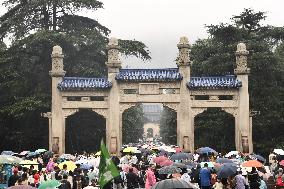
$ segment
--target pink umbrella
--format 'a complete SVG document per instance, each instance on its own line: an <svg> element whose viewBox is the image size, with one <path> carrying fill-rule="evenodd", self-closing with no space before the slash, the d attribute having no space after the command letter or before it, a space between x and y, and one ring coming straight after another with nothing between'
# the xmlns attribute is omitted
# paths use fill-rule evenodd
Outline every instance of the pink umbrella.
<svg viewBox="0 0 284 189"><path fill-rule="evenodd" d="M167 161L163 161L163 162L159 164L162 166L169 166L173 164L174 163L170 160L165 160Z"/></svg>
<svg viewBox="0 0 284 189"><path fill-rule="evenodd" d="M159 156L159 157L154 158L153 162L155 162L155 163L160 165L162 162L169 160L167 157L163 156Z"/></svg>
<svg viewBox="0 0 284 189"><path fill-rule="evenodd" d="M130 168L134 169L133 170L133 173L138 174L138 172L137 168L131 166L126 164L125 163L122 167L122 170L127 173L128 173Z"/></svg>

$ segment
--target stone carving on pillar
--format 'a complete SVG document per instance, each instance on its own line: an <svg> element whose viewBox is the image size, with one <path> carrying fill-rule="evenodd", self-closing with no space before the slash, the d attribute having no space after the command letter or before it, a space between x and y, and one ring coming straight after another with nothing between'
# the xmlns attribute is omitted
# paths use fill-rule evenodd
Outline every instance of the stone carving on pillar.
<svg viewBox="0 0 284 189"><path fill-rule="evenodd" d="M183 148L185 152L189 152L190 150L190 141L189 136L184 136L183 139Z"/></svg>
<svg viewBox="0 0 284 189"><path fill-rule="evenodd" d="M230 114L235 117L238 115L238 108L222 108L222 110Z"/></svg>
<svg viewBox="0 0 284 189"><path fill-rule="evenodd" d="M165 106L175 111L176 113L178 111L179 105L178 103L163 103L163 106Z"/></svg>
<svg viewBox="0 0 284 189"><path fill-rule="evenodd" d="M66 73L63 68L63 61L64 55L62 53L62 49L61 47L57 45L58 46L54 46L53 49L51 56L52 60L52 70L49 72L50 76L55 77L63 77L65 74Z"/></svg>
<svg viewBox="0 0 284 189"><path fill-rule="evenodd" d="M120 48L118 44L118 39L112 37L112 38L109 39L109 42L107 46L108 54L108 62L107 60L106 64L109 69L109 73L117 72L120 67L121 69L121 63L120 54L119 50Z"/></svg>
<svg viewBox="0 0 284 189"><path fill-rule="evenodd" d="M110 144L110 153L113 154L117 153L118 149L117 148L117 137L111 137Z"/></svg>
<svg viewBox="0 0 284 189"><path fill-rule="evenodd" d="M202 113L208 109L206 108L192 108L192 115L193 117L197 116L197 115Z"/></svg>
<svg viewBox="0 0 284 189"><path fill-rule="evenodd" d="M45 112L47 113L43 113L42 116L47 118L51 119L52 115L52 113L50 112Z"/></svg>
<svg viewBox="0 0 284 189"><path fill-rule="evenodd" d="M59 137L53 137L52 141L53 139L52 144L52 151L54 154L58 154L59 152Z"/></svg>
<svg viewBox="0 0 284 189"><path fill-rule="evenodd" d="M65 109L64 108L63 113L64 118L68 118L67 117L74 114L80 110L77 109Z"/></svg>
<svg viewBox="0 0 284 189"><path fill-rule="evenodd" d="M249 147L248 136L243 136L241 137L242 147L242 152L245 153L249 153Z"/></svg>
<svg viewBox="0 0 284 189"><path fill-rule="evenodd" d="M123 103L125 104L120 104L120 112L122 115L124 111L128 109L137 105L139 104L133 103Z"/></svg>
<svg viewBox="0 0 284 189"><path fill-rule="evenodd" d="M239 43L237 46L237 51L235 52L236 58L236 62L237 68L234 70L235 74L247 74L251 71L250 70L247 66L247 56L249 53L250 52L246 50L246 45L243 43Z"/></svg>
<svg viewBox="0 0 284 189"><path fill-rule="evenodd" d="M102 116L105 118L109 117L108 116L108 109L93 109L91 110Z"/></svg>
<svg viewBox="0 0 284 189"><path fill-rule="evenodd" d="M189 66L191 64L190 55L190 45L187 37L182 37L181 36L180 41L177 45L177 46L179 50L179 54L177 58L177 63L176 63L178 67L181 66Z"/></svg>

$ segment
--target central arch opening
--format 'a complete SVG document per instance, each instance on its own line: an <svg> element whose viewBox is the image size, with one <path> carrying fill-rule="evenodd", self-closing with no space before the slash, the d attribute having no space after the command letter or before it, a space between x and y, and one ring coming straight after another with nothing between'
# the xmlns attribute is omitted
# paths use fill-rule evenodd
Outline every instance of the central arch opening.
<svg viewBox="0 0 284 189"><path fill-rule="evenodd" d="M104 117L89 109L81 109L73 115L67 117L66 121L66 125L65 132L66 133L65 140L65 148L66 153L72 153L70 154L87 152L88 153L100 151L99 150L101 139L106 139L106 121Z"/></svg>
<svg viewBox="0 0 284 189"><path fill-rule="evenodd" d="M207 146L212 148L219 152L224 153L235 150L235 117L230 114L224 111L220 108L209 108L202 113L197 115L194 120L194 126L195 126L194 130L195 134L194 135L194 139L195 149L202 147L206 147Z"/></svg>
<svg viewBox="0 0 284 189"><path fill-rule="evenodd" d="M140 141L149 142L153 141L157 142L161 141L167 144L177 145L177 137L176 112L161 103L140 103L128 109L123 112L122 117L122 144L136 143Z"/></svg>

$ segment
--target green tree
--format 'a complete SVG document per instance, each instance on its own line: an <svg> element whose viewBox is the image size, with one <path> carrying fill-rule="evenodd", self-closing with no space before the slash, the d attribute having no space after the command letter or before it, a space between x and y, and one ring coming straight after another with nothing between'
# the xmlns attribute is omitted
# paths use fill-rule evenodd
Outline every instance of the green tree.
<svg viewBox="0 0 284 189"><path fill-rule="evenodd" d="M160 121L160 136L162 137L162 141L167 144L176 144L177 142L177 113L173 110L165 106L164 105Z"/></svg>
<svg viewBox="0 0 284 189"><path fill-rule="evenodd" d="M265 18L265 12L255 12L251 9L245 9L240 15L232 17L232 23L206 26L210 37L207 39L198 40L193 46L192 50L193 66L192 70L194 75L216 75L233 74L233 69L236 67L234 54L236 50L236 45L240 42L245 42L250 53L248 59L248 66L251 70L249 78L250 108L261 112L253 118L253 135L255 150L261 153L266 152L272 147L274 147L280 136L279 132L283 127L283 113L280 108L283 104L283 97L281 100L281 90L283 91L283 69L278 69L282 66L274 50L283 42L284 36L284 27L265 26L261 23ZM225 125L220 125L220 127L225 127Z"/></svg>
<svg viewBox="0 0 284 189"><path fill-rule="evenodd" d="M8 8L8 12L0 17L0 39L9 39L12 44L7 47L2 41L0 47L0 76L0 113L1 129L11 132L5 134L4 141L11 141L12 130L18 130L23 138L28 138L26 134L41 136L47 136L47 121L42 118L39 113L49 111L51 99L50 78L48 72L51 68L51 60L50 56L53 45L59 44L63 49L65 57L65 68L68 76L101 77L105 77L107 70L105 65L107 52L106 47L110 30L94 19L79 15L78 12L86 10L95 11L103 7L103 3L95 0L80 0L76 1L60 0L50 0L46 1L42 0L35 1L29 0L6 0L3 5ZM142 42L134 40L125 40L119 39L122 53L127 56L136 56L145 60L150 58L147 48ZM42 140L34 140L39 142L33 146L42 145ZM0 149L7 143L0 143Z"/></svg>
<svg viewBox="0 0 284 189"><path fill-rule="evenodd" d="M122 140L123 144L134 143L138 142L140 141L138 140L143 138L144 128L143 128L145 121L143 110L141 104L137 105L128 109L123 112L122 119Z"/></svg>

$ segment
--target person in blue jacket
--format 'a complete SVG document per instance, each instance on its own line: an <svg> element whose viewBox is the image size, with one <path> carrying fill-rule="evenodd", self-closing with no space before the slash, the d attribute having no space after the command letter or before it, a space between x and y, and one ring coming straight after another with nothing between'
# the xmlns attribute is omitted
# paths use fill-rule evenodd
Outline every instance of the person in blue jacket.
<svg viewBox="0 0 284 189"><path fill-rule="evenodd" d="M201 184L200 188L203 189L211 189L211 172L208 168L208 164L206 162L204 165L204 168L202 168L199 175L200 181L200 186Z"/></svg>

